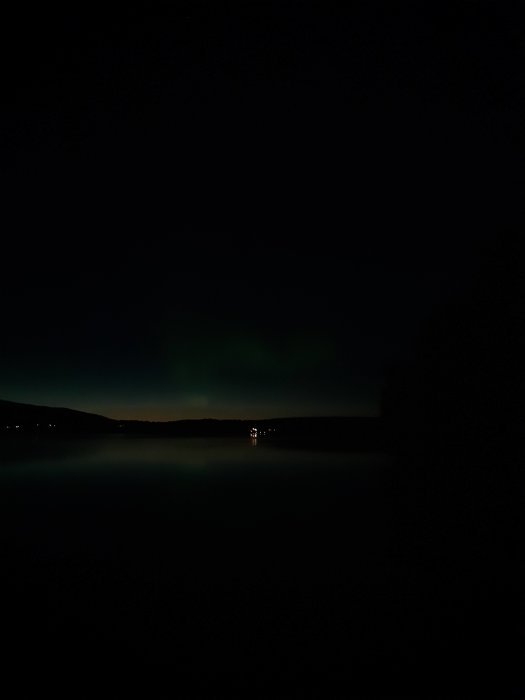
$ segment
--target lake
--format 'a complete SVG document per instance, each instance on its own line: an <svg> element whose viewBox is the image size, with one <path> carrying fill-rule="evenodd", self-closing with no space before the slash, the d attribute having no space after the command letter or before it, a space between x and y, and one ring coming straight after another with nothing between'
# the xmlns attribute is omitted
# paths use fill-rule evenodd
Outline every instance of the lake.
<svg viewBox="0 0 525 700"><path fill-rule="evenodd" d="M464 549L477 539L461 525L466 504L455 496L445 501L428 496L428 480L419 484L400 479L399 466L388 455L350 452L343 449L306 450L241 439L164 439L110 436L102 438L2 442L1 446L0 493L2 515L4 634L9 643L9 659L57 660L68 666L88 657L95 667L110 663L154 668L189 678L203 690L223 677L240 684L280 677L283 686L317 688L321 696L332 688L411 688L421 696L440 686L439 677L430 682L440 654L450 673L468 668L462 645L472 642L480 601L471 591L480 563Z"/></svg>

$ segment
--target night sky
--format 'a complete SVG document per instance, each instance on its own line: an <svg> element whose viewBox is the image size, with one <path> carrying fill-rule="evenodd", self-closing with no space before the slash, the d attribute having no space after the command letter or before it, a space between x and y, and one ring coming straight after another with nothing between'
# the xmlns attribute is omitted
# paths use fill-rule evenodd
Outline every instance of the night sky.
<svg viewBox="0 0 525 700"><path fill-rule="evenodd" d="M112 417L153 419L270 417L296 415L378 415L385 368L407 353L430 311L467 290L490 255L492 243L514 230L519 180L512 175L522 159L523 42L516 29L519 11L505 12L494 3L357 4L340 16L306 3L245 3L243 8L190 2L127 8L117 15L93 6L54 14L46 6L30 16L14 9L2 28L3 65L9 68L2 90L6 107L3 111L0 398L99 412Z"/></svg>

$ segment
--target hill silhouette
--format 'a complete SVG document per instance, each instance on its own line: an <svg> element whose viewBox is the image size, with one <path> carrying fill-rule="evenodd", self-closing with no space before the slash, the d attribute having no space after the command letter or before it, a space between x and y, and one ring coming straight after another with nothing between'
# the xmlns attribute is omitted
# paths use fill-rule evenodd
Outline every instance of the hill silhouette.
<svg viewBox="0 0 525 700"><path fill-rule="evenodd" d="M64 432L107 432L114 428L116 421L103 416L61 407L54 407L34 405L0 400L0 434L19 432L23 433L30 432L47 432L51 431Z"/></svg>
<svg viewBox="0 0 525 700"><path fill-rule="evenodd" d="M119 420L71 409L27 404L0 400L0 435L5 436L35 434L49 435L114 433L176 437L248 437L252 428L256 427L259 438L270 438L274 441L286 440L288 444L307 443L310 447L345 444L360 449L378 449L381 445L381 419L371 417L295 417L254 420L185 419L173 421L159 422L135 420Z"/></svg>

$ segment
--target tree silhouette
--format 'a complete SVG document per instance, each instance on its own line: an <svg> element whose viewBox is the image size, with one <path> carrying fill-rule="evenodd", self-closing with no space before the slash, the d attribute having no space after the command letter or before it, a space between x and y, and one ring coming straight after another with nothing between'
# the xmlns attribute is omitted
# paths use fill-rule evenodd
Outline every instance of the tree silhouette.
<svg viewBox="0 0 525 700"><path fill-rule="evenodd" d="M518 258L511 247L501 244L487 254L472 286L453 299L433 310L421 328L410 355L387 372L383 396L383 413L391 441L403 453L423 452L434 455L461 454L463 459L467 454L485 462L504 455L515 442L522 419L520 383L520 349L519 312L521 296L519 287Z"/></svg>

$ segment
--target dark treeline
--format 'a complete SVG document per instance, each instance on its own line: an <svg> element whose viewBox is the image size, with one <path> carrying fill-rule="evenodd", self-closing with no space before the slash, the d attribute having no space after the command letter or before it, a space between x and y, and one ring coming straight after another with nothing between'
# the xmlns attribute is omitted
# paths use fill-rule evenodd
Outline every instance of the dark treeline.
<svg viewBox="0 0 525 700"><path fill-rule="evenodd" d="M523 298L516 251L502 242L488 250L475 281L448 301L435 308L417 332L412 350L390 368L385 383L382 408L388 445L395 458L396 487L392 494L395 509L403 514L403 521L392 534L400 558L415 561L413 578L405 583L415 607L424 599L425 619L418 621L416 612L406 617L405 638L426 639L414 656L421 675L430 678L442 674L436 684L454 682L473 693L473 688L491 688L496 695L509 686L516 689L522 684L523 644L523 621L520 591L523 579L522 450L523 403L521 382L523 349L520 322Z"/></svg>
<svg viewBox="0 0 525 700"><path fill-rule="evenodd" d="M504 459L509 467L513 461L513 448L517 446L523 423L523 406L521 385L523 348L520 329L523 298L519 277L518 257L512 247L502 242L487 250L483 264L471 286L434 309L418 331L411 351L388 370L384 388L382 412L392 448L406 458L423 454L445 466L454 463L454 455L459 455L462 465L477 464L500 467Z"/></svg>

